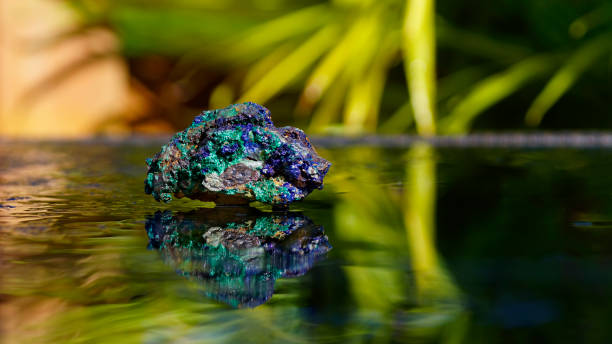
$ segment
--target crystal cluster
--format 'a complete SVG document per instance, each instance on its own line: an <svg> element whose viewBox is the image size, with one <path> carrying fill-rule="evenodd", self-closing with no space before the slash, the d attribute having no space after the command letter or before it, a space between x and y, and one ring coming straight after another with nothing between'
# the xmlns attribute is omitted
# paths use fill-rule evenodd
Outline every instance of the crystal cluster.
<svg viewBox="0 0 612 344"><path fill-rule="evenodd" d="M174 196L179 198L184 197L223 204L243 204L254 201L283 206L304 198L315 189L322 189L323 179L331 164L318 155L302 130L292 127L277 128L272 123L269 110L255 103L248 102L229 106L224 109L205 111L196 117L190 127L178 133L151 159L147 159L148 171L145 183L145 192L154 196L156 200L167 202Z"/></svg>

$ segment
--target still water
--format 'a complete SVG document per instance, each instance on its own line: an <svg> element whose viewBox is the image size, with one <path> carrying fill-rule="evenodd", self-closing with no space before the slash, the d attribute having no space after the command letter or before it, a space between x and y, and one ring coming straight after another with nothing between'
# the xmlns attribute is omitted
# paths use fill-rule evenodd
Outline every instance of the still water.
<svg viewBox="0 0 612 344"><path fill-rule="evenodd" d="M517 343L603 343L612 341L612 179L612 151L556 149L452 149L417 145L403 149L368 147L339 147L319 150L320 154L333 163L324 190L314 192L306 201L293 205L289 213L277 213L257 203L251 208L211 208L210 204L182 199L161 205L143 192L144 160L158 150L161 142L74 142L70 143L4 143L0 145L0 337L2 343Z"/></svg>

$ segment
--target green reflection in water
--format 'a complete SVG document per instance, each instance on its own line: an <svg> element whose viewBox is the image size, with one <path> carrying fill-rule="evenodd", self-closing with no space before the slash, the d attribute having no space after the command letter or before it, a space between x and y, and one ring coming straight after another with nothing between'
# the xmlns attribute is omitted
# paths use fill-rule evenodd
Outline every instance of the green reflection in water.
<svg viewBox="0 0 612 344"><path fill-rule="evenodd" d="M158 251L147 249L146 217L160 210L171 210L170 218L181 219L202 203L181 200L167 209L142 193L143 160L159 147L60 144L1 147L0 184L0 247L0 305L2 340L9 343L89 343L93 342L148 343L196 342L229 343L283 343L340 342L363 343L458 342L485 343L511 332L515 338L542 336L552 342L581 342L565 335L583 330L593 339L582 342L606 342L599 332L609 322L610 250L610 152L439 150L417 145L408 151L360 147L320 151L335 163L325 189L293 207L322 227L334 247L304 275L274 280L274 295L255 309L235 309L204 296L202 280L176 274L177 267L187 271L197 266L196 260L185 261L185 255L161 259ZM261 255L242 255L234 262L265 262L259 266L275 275L288 271ZM257 214L249 227L263 236L276 235L275 221L257 221ZM234 231L244 220L216 219L219 223ZM195 255L202 263L208 257ZM230 273L227 285L234 283ZM217 212L205 209L198 213Z"/></svg>
<svg viewBox="0 0 612 344"><path fill-rule="evenodd" d="M333 174L330 182L338 193L338 198L334 204L335 234L343 247L342 252L346 263L343 268L357 310L355 315L366 321L377 325L374 332L375 342L385 343L400 339L406 341L439 340L450 343L462 341L469 324L469 317L465 311L463 296L447 269L436 248L435 234L436 182L436 155L434 149L427 145L416 145L406 153L402 153L406 160L404 169L388 169L384 162L388 157L378 149L362 148L344 150L339 158L340 172ZM344 163L352 163L352 169L343 169Z"/></svg>
<svg viewBox="0 0 612 344"><path fill-rule="evenodd" d="M444 266L443 260L439 255L436 248L435 227L435 215L437 190L435 152L431 146L424 144L417 144L411 148L408 154L407 172L404 195L405 199L403 212L408 245L414 277L415 301L416 306L411 312L418 313L423 316L423 326L415 326L416 332L422 332L426 327L446 326L443 330L443 338L445 343L460 343L468 327L468 316L462 313L462 296L453 279Z"/></svg>

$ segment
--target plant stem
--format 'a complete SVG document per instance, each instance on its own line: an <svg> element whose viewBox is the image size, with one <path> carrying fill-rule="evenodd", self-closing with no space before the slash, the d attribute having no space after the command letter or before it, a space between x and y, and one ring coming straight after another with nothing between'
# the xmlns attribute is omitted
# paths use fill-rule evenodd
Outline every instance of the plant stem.
<svg viewBox="0 0 612 344"><path fill-rule="evenodd" d="M428 136L436 134L435 111L436 81L435 76L435 7L434 0L407 0L403 33L404 55L404 65L409 92L414 114L417 130L420 135Z"/></svg>

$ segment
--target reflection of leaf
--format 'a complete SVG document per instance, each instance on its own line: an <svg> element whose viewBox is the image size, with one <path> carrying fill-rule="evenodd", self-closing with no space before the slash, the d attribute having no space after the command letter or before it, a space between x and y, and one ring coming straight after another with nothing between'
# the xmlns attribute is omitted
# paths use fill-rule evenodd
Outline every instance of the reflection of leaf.
<svg viewBox="0 0 612 344"><path fill-rule="evenodd" d="M344 257L349 263L344 269L355 303L362 309L374 309L384 314L392 309L393 305L402 301L406 293L401 270L387 267L388 262L395 261L400 252L404 252L406 247L401 230L401 212L390 188L380 184L381 177L371 169L363 168L358 163L349 174L342 172L344 176L336 174L334 178L339 178L334 185L339 194L340 199L334 204L334 218L338 240L360 244L350 246L343 253ZM345 150L338 158L344 160L337 163L372 161L381 153L378 149ZM364 245L370 245L378 249L364 249Z"/></svg>
<svg viewBox="0 0 612 344"><path fill-rule="evenodd" d="M451 113L441 121L440 125L443 132L453 134L466 132L469 128L474 118L493 105L515 92L526 83L547 73L553 67L554 59L549 56L535 56L523 60L513 65L505 71L499 73L488 77L478 83L454 109Z"/></svg>
<svg viewBox="0 0 612 344"><path fill-rule="evenodd" d="M435 249L435 228L436 178L436 166L432 146L418 144L411 148L407 170L405 194L405 206L403 210L410 254L413 267L416 275L422 277L440 269L438 255Z"/></svg>
<svg viewBox="0 0 612 344"><path fill-rule="evenodd" d="M583 45L581 48L574 52L564 65L558 70L532 104L528 110L525 119L526 124L530 126L536 126L540 124L542 119L545 114L571 87L586 69L591 66L594 62L605 54L611 52L610 43L612 43L612 36L608 35L604 35L596 38Z"/></svg>
<svg viewBox="0 0 612 344"><path fill-rule="evenodd" d="M443 259L439 254L436 248L435 226L437 190L435 151L430 145L420 143L413 146L408 153L404 191L403 214L408 249L414 282L414 302L417 307L413 312L420 315L418 322L424 327L434 328L446 325L457 327L445 333L446 343L452 343L453 339L461 341L468 323L460 321L463 305L462 296L452 276L445 267Z"/></svg>

